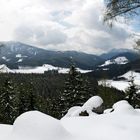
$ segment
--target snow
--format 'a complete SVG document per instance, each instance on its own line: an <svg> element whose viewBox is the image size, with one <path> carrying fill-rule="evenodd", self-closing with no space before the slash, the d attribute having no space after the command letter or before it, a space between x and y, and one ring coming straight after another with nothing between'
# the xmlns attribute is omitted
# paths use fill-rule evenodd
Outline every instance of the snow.
<svg viewBox="0 0 140 140"><path fill-rule="evenodd" d="M43 64L45 65L31 68L28 68L24 67L26 68L23 67L19 69L15 69L15 71L14 69L15 73L39 73L43 74L45 71L54 70L58 70L58 73L68 73L69 71L69 69L67 68L56 67L48 64ZM86 73L92 71L90 70L83 70L78 68L76 69L82 73Z"/></svg>
<svg viewBox="0 0 140 140"><path fill-rule="evenodd" d="M105 63L99 66L101 67L113 64L122 64L120 65L128 63L130 61L125 57L117 57L117 58L105 61Z"/></svg>
<svg viewBox="0 0 140 140"><path fill-rule="evenodd" d="M19 116L15 121L13 125L4 125L0 124L0 140L138 140L140 139L140 135L139 131L140 129L140 109L135 109L130 105L129 105L127 101L120 101L113 105L112 109L109 110L113 110L105 114L90 116L69 117L65 117L60 120L58 120L52 117L37 111L33 111L27 112ZM75 111L76 108L76 110L80 107L73 107L75 108L71 108L71 112ZM96 108L101 102L101 100L97 97L99 101L97 104Z"/></svg>
<svg viewBox="0 0 140 140"><path fill-rule="evenodd" d="M13 73L13 71L8 68L5 64L1 64L3 65L0 65L0 73Z"/></svg>
<svg viewBox="0 0 140 140"><path fill-rule="evenodd" d="M71 107L68 111L66 115L63 117L74 117L79 116L79 114L81 111L81 107L79 106L73 106L75 107Z"/></svg>
<svg viewBox="0 0 140 140"><path fill-rule="evenodd" d="M2 59L8 62L9 61L11 60L9 59L8 59L4 56L3 55Z"/></svg>
<svg viewBox="0 0 140 140"><path fill-rule="evenodd" d="M16 73L25 73L23 74L38 73L43 74L45 72L51 70L58 70L58 73L67 73L69 72L69 68L65 68L57 67L47 64L41 65L43 66L33 67L19 67L19 69L12 69L12 70L8 68L5 64L1 65L0 66L0 72L5 73L11 73L9 72ZM91 70L83 70L78 68L76 69L82 73L85 73L93 71ZM23 60L22 58L18 60L17 63L22 62Z"/></svg>
<svg viewBox="0 0 140 140"><path fill-rule="evenodd" d="M128 81L118 81L110 80L106 80L106 85L109 87L113 87L120 90L125 91L129 86L129 85ZM102 81L99 81L98 84L101 85L103 84Z"/></svg>
<svg viewBox="0 0 140 140"><path fill-rule="evenodd" d="M132 71L128 71L128 72L121 76L118 77L120 78L124 78L127 80L121 80L117 81L113 80L106 80L106 85L109 87L113 87L120 90L125 91L129 86L129 82L130 76L134 76L134 83L139 86L140 86L140 73ZM97 82L100 84L98 85L103 85L103 82L101 81Z"/></svg>
<svg viewBox="0 0 140 140"><path fill-rule="evenodd" d="M22 62L23 60L24 59L20 59L16 62Z"/></svg>
<svg viewBox="0 0 140 140"><path fill-rule="evenodd" d="M7 140L7 137L10 135L13 128L12 125L8 125L0 124L0 140Z"/></svg>
<svg viewBox="0 0 140 140"><path fill-rule="evenodd" d="M140 126L140 112L129 105L127 101L120 101L113 106L114 111L110 113L98 115L91 116L85 117L77 117L63 118L61 121L64 127L70 132L74 134L79 135L83 137L86 137L86 140L92 139L93 140L126 140L124 139L131 140L139 140L140 138L140 132L139 134Z"/></svg>
<svg viewBox="0 0 140 140"><path fill-rule="evenodd" d="M24 137L25 140L29 139L30 140L64 140L72 136L64 129L59 120L53 118L40 112L36 111L31 111L33 112L29 112L22 114L24 115L19 116L14 123L13 128L13 140L19 140L19 138Z"/></svg>
<svg viewBox="0 0 140 140"><path fill-rule="evenodd" d="M23 56L21 54L17 54L16 57L17 58L21 58Z"/></svg>
<svg viewBox="0 0 140 140"><path fill-rule="evenodd" d="M104 110L104 114L106 114L111 113L113 109L111 108Z"/></svg>
<svg viewBox="0 0 140 140"><path fill-rule="evenodd" d="M8 59L4 56L1 58L4 60Z"/></svg>
<svg viewBox="0 0 140 140"><path fill-rule="evenodd" d="M129 76L134 76L135 80L140 80L140 73L132 71L128 71L128 72L121 76L119 77L125 77L123 78L129 79L131 77Z"/></svg>
<svg viewBox="0 0 140 140"><path fill-rule="evenodd" d="M90 117L92 115L96 115L96 113L92 111L94 110L92 109L95 109L99 107L103 104L103 101L101 97L97 96L95 96L91 97L87 102L86 101L84 105L80 107L81 106L76 106L69 109L68 112L64 117L76 117L80 115L80 113L86 111Z"/></svg>
<svg viewBox="0 0 140 140"><path fill-rule="evenodd" d="M82 106L83 110L87 110L91 111L94 109L92 108L97 108L101 106L103 103L103 101L101 97L97 96L94 96L92 97Z"/></svg>
<svg viewBox="0 0 140 140"><path fill-rule="evenodd" d="M133 113L131 114L140 113L136 111L127 101L123 100L121 101L120 101L116 103L113 105L113 109L114 111L113 112L121 114L119 113L124 114L126 115L127 114Z"/></svg>
<svg viewBox="0 0 140 140"><path fill-rule="evenodd" d="M19 116L15 121L13 125L14 126L9 126L5 127L2 125L0 125L0 130L3 130L1 131L0 132L0 139L3 140L75 140L74 136L73 136L62 126L60 121L52 117L37 111L29 111L31 112L27 112Z"/></svg>

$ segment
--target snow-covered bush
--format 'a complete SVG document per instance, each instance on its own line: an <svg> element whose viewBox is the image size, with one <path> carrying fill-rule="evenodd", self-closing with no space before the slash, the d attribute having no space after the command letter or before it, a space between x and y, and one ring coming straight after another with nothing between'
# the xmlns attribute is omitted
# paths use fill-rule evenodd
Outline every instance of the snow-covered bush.
<svg viewBox="0 0 140 140"><path fill-rule="evenodd" d="M65 117L69 117L84 116L89 116L93 115L100 114L103 112L102 107L103 101L101 97L97 96L95 96L91 97L87 102L86 101L84 105L80 107L81 106L77 106L70 108L65 116Z"/></svg>
<svg viewBox="0 0 140 140"><path fill-rule="evenodd" d="M89 115L93 113L93 112L98 114L102 113L102 109L103 99L101 97L97 96L94 96L90 98L82 107L82 111L86 111Z"/></svg>
<svg viewBox="0 0 140 140"><path fill-rule="evenodd" d="M137 113L139 112L139 109L137 109L137 110L132 107L128 102L129 101L124 100L120 100L122 101L119 101L113 105L113 107L109 109L104 110L104 114L113 113L130 114Z"/></svg>

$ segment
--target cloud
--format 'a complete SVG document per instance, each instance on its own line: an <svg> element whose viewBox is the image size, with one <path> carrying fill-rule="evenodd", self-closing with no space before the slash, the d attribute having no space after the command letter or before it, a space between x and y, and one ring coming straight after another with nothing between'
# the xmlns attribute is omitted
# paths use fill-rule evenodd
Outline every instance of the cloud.
<svg viewBox="0 0 140 140"><path fill-rule="evenodd" d="M67 35L62 32L58 29L53 29L45 28L42 26L35 27L33 26L23 26L25 25L22 26L17 28L15 32L15 39L18 40L22 40L24 42L31 44L42 46L44 46L44 47L51 44L52 45L56 45L60 44L65 43L66 39L67 39Z"/></svg>
<svg viewBox="0 0 140 140"><path fill-rule="evenodd" d="M103 24L102 18L102 14L104 7L102 0L41 0L26 0L22 1L16 0L0 0L0 38L3 42L3 40L14 40L19 41L33 45L38 46L42 48L57 50L72 50L83 51L89 53L101 53L105 51L109 50L113 48L127 47L131 47L133 43L130 39L129 35L134 32L132 27L124 24L116 23L111 30L107 25Z"/></svg>

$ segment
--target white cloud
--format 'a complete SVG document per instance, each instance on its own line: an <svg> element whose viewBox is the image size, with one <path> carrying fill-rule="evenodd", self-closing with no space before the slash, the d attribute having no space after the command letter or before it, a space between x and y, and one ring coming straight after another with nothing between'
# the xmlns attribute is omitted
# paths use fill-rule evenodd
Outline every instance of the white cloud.
<svg viewBox="0 0 140 140"><path fill-rule="evenodd" d="M106 25L104 25L101 19L102 12L104 7L102 0L41 0L26 0L22 1L16 0L0 0L0 41L7 40L15 40L34 45L48 49L67 50L73 50L82 51L90 53L100 53L108 50L114 47L130 47L133 42L130 41L129 36L132 30L129 26L125 25L117 24L111 29Z"/></svg>

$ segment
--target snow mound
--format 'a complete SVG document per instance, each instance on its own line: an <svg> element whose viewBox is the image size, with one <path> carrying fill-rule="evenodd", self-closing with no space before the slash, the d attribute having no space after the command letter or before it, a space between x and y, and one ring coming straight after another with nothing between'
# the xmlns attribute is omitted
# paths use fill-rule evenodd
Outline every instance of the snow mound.
<svg viewBox="0 0 140 140"><path fill-rule="evenodd" d="M13 126L13 135L12 140L21 140L18 138L24 138L23 140L58 140L65 140L69 138L70 136L70 134L64 129L59 120L53 118L40 112L36 111L31 111L23 114L16 119Z"/></svg>
<svg viewBox="0 0 140 140"><path fill-rule="evenodd" d="M62 123L65 128L70 132L83 137L83 138L86 137L86 139L84 140L139 140L140 138L140 132L139 134L140 126L140 113L136 115L137 114L123 114L120 112L118 112L118 114L112 112L112 113L107 114L97 115L86 117L77 117L65 118L61 120Z"/></svg>
<svg viewBox="0 0 140 140"><path fill-rule="evenodd" d="M86 112L88 116L95 115L97 114L95 113L99 112L96 110L99 110L99 106L100 108L103 103L103 101L101 97L97 96L94 96L90 98L82 107L78 106L73 107L68 110L68 113L63 117L77 117L82 115L79 115L83 112Z"/></svg>
<svg viewBox="0 0 140 140"><path fill-rule="evenodd" d="M125 100L121 100L123 101L120 101L114 104L113 107L114 111L112 112L119 113L117 112L121 113L126 114L132 113L136 113L136 110Z"/></svg>
<svg viewBox="0 0 140 140"><path fill-rule="evenodd" d="M93 108L95 108L100 107L103 103L103 101L101 97L97 96L94 96L90 98L82 107L83 109L88 110L93 110Z"/></svg>

